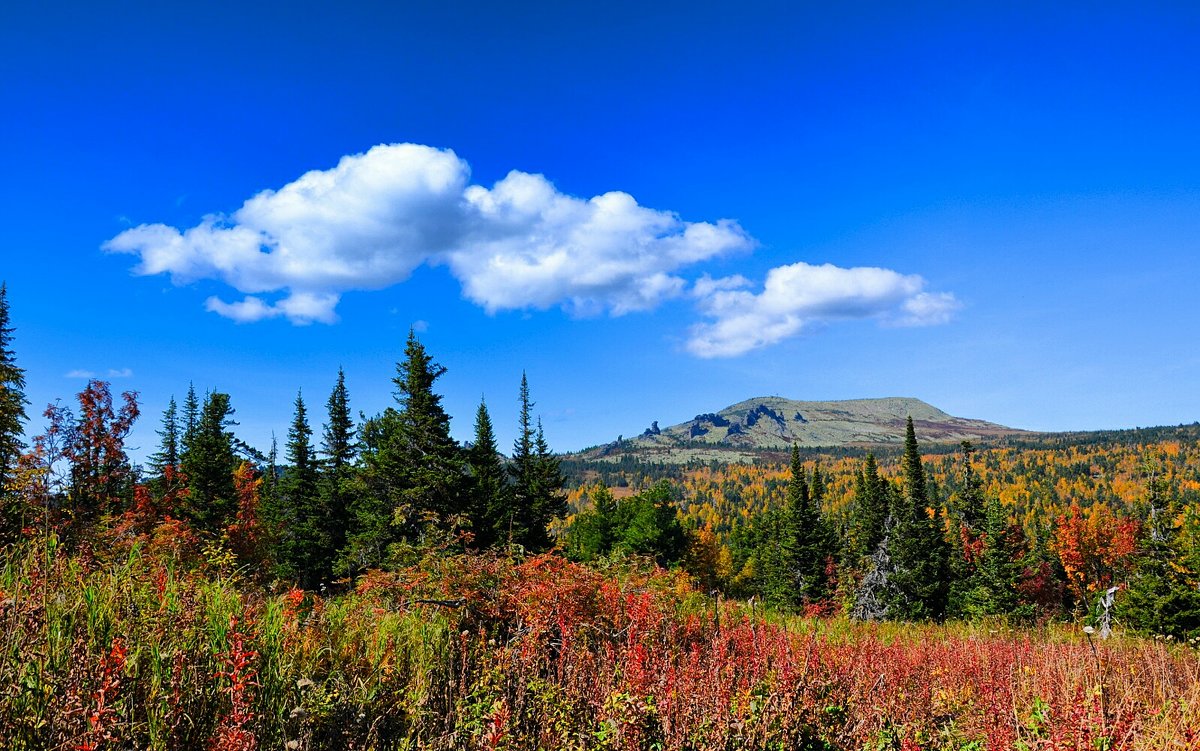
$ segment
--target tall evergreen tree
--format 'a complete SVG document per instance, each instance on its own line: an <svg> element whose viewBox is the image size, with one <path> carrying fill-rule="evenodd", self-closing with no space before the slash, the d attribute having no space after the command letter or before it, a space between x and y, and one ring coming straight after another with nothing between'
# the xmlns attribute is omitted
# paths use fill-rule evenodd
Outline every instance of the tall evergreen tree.
<svg viewBox="0 0 1200 751"><path fill-rule="evenodd" d="M948 552L939 520L930 511L931 501L912 420L908 417L902 467L904 490L897 508L889 553L895 569L891 579L896 595L890 606L890 616L910 620L940 620L946 613L948 590Z"/></svg>
<svg viewBox="0 0 1200 751"><path fill-rule="evenodd" d="M561 469L561 461L551 450L545 438L543 427L539 417L534 440L534 472L532 518L526 547L533 550L545 550L553 546L553 541L549 534L549 526L555 520L565 517L569 509L564 489L566 481Z"/></svg>
<svg viewBox="0 0 1200 751"><path fill-rule="evenodd" d="M820 500L824 493L824 483L818 469L814 469L812 486L807 483L797 444L793 444L790 467L791 475L787 489L785 554L793 591L792 604L797 607L824 599L827 595L826 559L831 552L829 531L821 513Z"/></svg>
<svg viewBox="0 0 1200 751"><path fill-rule="evenodd" d="M530 397L527 375L523 371L519 392L518 434L514 442L512 458L509 467L513 482L512 489L512 502L506 523L509 543L528 545L531 527L534 523L533 506L536 494L535 481L535 459L534 440L535 436L532 412L533 403Z"/></svg>
<svg viewBox="0 0 1200 751"><path fill-rule="evenodd" d="M1016 588L1020 573L1018 559L1018 554L1008 522L1007 514L998 497L993 496L987 500L980 531L982 544L979 549L971 581L973 585L967 595L966 614L973 616L1003 616L1012 613L1017 605L1017 593Z"/></svg>
<svg viewBox="0 0 1200 751"><path fill-rule="evenodd" d="M24 447L22 438L26 419L25 407L28 403L24 394L25 382L24 370L17 366L12 344L14 329L11 325L6 283L0 283L0 497L4 502L4 508L8 507L7 489Z"/></svg>
<svg viewBox="0 0 1200 751"><path fill-rule="evenodd" d="M486 548L506 539L508 534L507 523L510 517L512 503L510 487L507 481L507 473L498 449L490 416L485 402L481 400L476 416L473 441L466 451L466 461L468 476L468 509L471 519L475 545L480 548Z"/></svg>
<svg viewBox="0 0 1200 751"><path fill-rule="evenodd" d="M1184 640L1200 636L1200 566L1196 556L1200 548L1200 514L1194 504L1179 504L1178 499L1169 493L1167 482L1156 474L1148 479L1146 534L1139 553L1132 581L1120 604L1120 614L1127 624L1144 633L1170 635Z"/></svg>
<svg viewBox="0 0 1200 751"><path fill-rule="evenodd" d="M160 450L150 457L149 467L160 479L167 467L176 468L180 467L180 462L178 413L175 399L172 395L163 414L161 430L155 431L160 438Z"/></svg>
<svg viewBox="0 0 1200 751"><path fill-rule="evenodd" d="M213 392L207 395L182 462L189 486L188 507L190 516L200 529L216 534L221 533L230 523L236 513L236 492L233 475L240 465L234 451L234 435L227 429L235 424L230 418L234 412L228 394ZM189 395L195 396L190 388Z"/></svg>
<svg viewBox="0 0 1200 751"><path fill-rule="evenodd" d="M312 433L302 395L298 393L294 405L294 414L286 446L288 466L281 479L275 511L271 514L277 537L277 558L284 574L297 578L304 587L309 588L329 575L330 550L325 515L320 507L319 480L317 461L311 442Z"/></svg>
<svg viewBox="0 0 1200 751"><path fill-rule="evenodd" d="M849 549L851 555L850 566L857 567L862 559L872 555L884 537L886 521L889 513L889 495L886 482L880 477L874 453L868 453L861 470L855 477L854 500L851 513Z"/></svg>
<svg viewBox="0 0 1200 751"><path fill-rule="evenodd" d="M450 419L433 387L446 368L435 363L411 330L403 361L397 364L395 399L399 409L390 408L363 425L363 471L359 479L362 487L355 491L354 520L342 566L350 572L385 563L391 545L403 538L412 538L425 530L425 520L432 519L444 526L454 523L463 511L462 494L465 467L460 446L450 437Z"/></svg>
<svg viewBox="0 0 1200 751"><path fill-rule="evenodd" d="M350 412L348 391L345 384L344 372L340 367L336 382L327 402L328 417L324 429L321 451L322 456L321 503L326 514L326 528L328 535L328 543L331 553L339 551L345 546L350 524L350 502L348 485L351 479L357 454L353 420Z"/></svg>
<svg viewBox="0 0 1200 751"><path fill-rule="evenodd" d="M564 516L567 510L566 498L562 490L565 484L559 460L549 449L540 421L534 422L527 377L523 372L519 394L520 405L518 429L510 470L513 478L513 503L509 526L512 530L512 541L531 551L542 551L553 545L547 526L556 518Z"/></svg>
<svg viewBox="0 0 1200 751"><path fill-rule="evenodd" d="M188 391L185 396L181 419L181 437L180 444L181 462L184 456L190 449L198 428L201 417L201 406L193 383L189 383Z"/></svg>

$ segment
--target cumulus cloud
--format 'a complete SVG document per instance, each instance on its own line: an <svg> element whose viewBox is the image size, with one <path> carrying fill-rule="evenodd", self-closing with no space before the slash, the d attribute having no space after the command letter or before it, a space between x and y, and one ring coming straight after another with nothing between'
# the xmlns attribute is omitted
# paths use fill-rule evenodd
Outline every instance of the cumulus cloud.
<svg viewBox="0 0 1200 751"><path fill-rule="evenodd" d="M888 325L913 326L945 323L960 306L952 294L925 292L925 279L917 275L906 275L887 269L871 267L842 268L831 264L813 265L802 262L770 269L761 292L750 291L751 282L740 275L718 279L703 277L691 288L699 309L711 321L693 326L687 346L688 351L703 358L732 357L773 344L798 334L813 323L836 320L874 318Z"/></svg>
<svg viewBox="0 0 1200 751"><path fill-rule="evenodd" d="M691 264L751 248L754 242L734 221L686 222L673 213L642 207L627 193L612 192L588 198L566 195L541 175L513 171L489 188L469 183L469 166L451 151L413 144L378 145L365 153L343 157L333 169L311 171L279 189L259 192L231 215L208 215L198 225L183 230L162 224L144 224L122 232L103 246L108 252L136 254L138 275L168 274L177 285L203 279L219 280L243 295L239 301L210 296L205 309L241 323L283 317L297 324L334 323L340 296L346 291L380 289L405 281L420 265L445 265L463 286L464 296L491 311L562 306L576 315L620 314L649 309L684 292L687 282L676 272Z"/></svg>

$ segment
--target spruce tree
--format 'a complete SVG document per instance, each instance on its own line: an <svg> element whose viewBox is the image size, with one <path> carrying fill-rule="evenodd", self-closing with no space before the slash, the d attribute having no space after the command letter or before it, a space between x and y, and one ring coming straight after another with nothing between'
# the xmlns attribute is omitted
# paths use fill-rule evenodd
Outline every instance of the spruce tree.
<svg viewBox="0 0 1200 751"><path fill-rule="evenodd" d="M333 554L345 547L350 524L350 502L348 485L351 479L357 454L354 427L349 405L349 397L343 370L339 368L336 382L327 402L327 421L324 428L321 450L321 504L326 515L326 527L331 566Z"/></svg>
<svg viewBox="0 0 1200 751"><path fill-rule="evenodd" d="M172 395L162 417L162 428L156 432L160 439L160 450L150 457L149 466L155 475L161 478L168 467L178 469L180 462L178 413L175 399Z"/></svg>
<svg viewBox="0 0 1200 751"><path fill-rule="evenodd" d="M566 481L561 469L561 463L558 457L554 455L546 441L540 417L534 439L534 459L535 493L532 506L533 513L527 547L533 550L546 550L553 546L553 542L549 534L549 526L555 520L565 517L569 509L564 491Z"/></svg>
<svg viewBox="0 0 1200 751"><path fill-rule="evenodd" d="M294 402L294 416L289 431L286 447L288 465L280 482L276 508L271 515L278 539L276 556L284 575L295 577L305 588L310 588L329 575L331 554L327 532L325 515L320 507L319 478L316 456L311 443L312 432L307 419L307 411L301 393Z"/></svg>
<svg viewBox="0 0 1200 751"><path fill-rule="evenodd" d="M397 387L397 400L400 406L396 428L387 447L399 473L399 503L421 512L428 512L447 522L463 511L462 496L463 461L461 449L450 435L450 418L441 404L441 397L432 390L436 380L446 372L446 368L434 362L414 334L410 331L404 362L399 364L397 376L393 380Z"/></svg>
<svg viewBox="0 0 1200 751"><path fill-rule="evenodd" d="M910 620L940 620L946 613L948 590L948 558L945 539L937 518L929 513L930 502L928 487L911 417L908 417L902 467L904 490L896 511L889 552L895 571L891 578L895 591L894 599L889 605L889 616Z"/></svg>
<svg viewBox="0 0 1200 751"><path fill-rule="evenodd" d="M236 512L236 493L233 476L239 464L234 451L234 435L226 429L235 424L230 418L234 412L228 394L213 392L207 395L195 425L187 452L182 461L189 487L188 505L189 515L199 528L213 534L220 534L232 521ZM194 396L190 388L189 396Z"/></svg>
<svg viewBox="0 0 1200 751"><path fill-rule="evenodd" d="M787 489L785 554L793 588L792 604L797 607L822 600L827 596L826 560L830 552L830 535L819 505L824 492L824 484L818 469L814 469L811 491L806 479L797 444L793 444L790 467L791 475Z"/></svg>
<svg viewBox="0 0 1200 751"><path fill-rule="evenodd" d="M403 359L397 366L395 398L399 409L390 408L363 424L363 468L352 511L355 519L341 567L350 572L385 563L391 546L402 539L417 540L432 522L444 528L456 524L464 509L463 492L465 465L460 447L450 436L450 419L433 387L446 368L435 363L411 330Z"/></svg>
<svg viewBox="0 0 1200 751"><path fill-rule="evenodd" d="M519 395L520 406L518 430L510 469L513 479L513 500L509 523L513 541L532 553L546 550L553 544L547 527L555 519L566 515L567 510L566 497L562 490L565 484L559 460L549 449L540 421L534 423L527 377L523 372Z"/></svg>
<svg viewBox="0 0 1200 751"><path fill-rule="evenodd" d="M197 431L201 415L201 406L194 385L190 382L183 406L181 426L180 454L184 455L189 451Z"/></svg>
<svg viewBox="0 0 1200 751"><path fill-rule="evenodd" d="M0 497L4 502L4 508L8 507L8 487L24 447L22 439L26 417L25 407L28 403L24 394L25 378L23 369L17 366L12 344L14 329L11 325L6 284L0 282Z"/></svg>
<svg viewBox="0 0 1200 751"><path fill-rule="evenodd" d="M506 539L508 534L507 523L512 505L511 494L503 461L498 449L490 416L485 402L481 400L476 416L473 441L466 451L466 461L468 476L468 511L471 519L475 546L481 549L490 547Z"/></svg>
<svg viewBox="0 0 1200 751"><path fill-rule="evenodd" d="M987 502L980 530L982 541L971 581L973 585L967 595L966 614L973 616L1003 616L1011 614L1017 606L1017 596L1016 587L1020 574L1016 547L1013 542L1005 509L997 497L992 496Z"/></svg>
<svg viewBox="0 0 1200 751"><path fill-rule="evenodd" d="M1148 482L1148 513L1145 523L1146 533L1128 590L1119 604L1119 613L1126 624L1145 634L1170 635L1184 640L1200 636L1200 566L1196 558L1200 536L1200 520L1195 504L1180 505L1161 478L1153 475Z"/></svg>
<svg viewBox="0 0 1200 751"><path fill-rule="evenodd" d="M519 392L518 434L514 442L512 458L509 467L512 478L512 504L505 520L509 542L520 545L528 544L534 517L532 510L536 495L535 474L534 427L532 413L533 402L531 401L527 377L523 371Z"/></svg>
<svg viewBox="0 0 1200 751"><path fill-rule="evenodd" d="M851 513L849 550L851 555L850 565L858 568L861 560L873 554L884 537L885 527L889 512L889 495L886 482L879 476L876 460L873 453L868 453L861 470L855 477L854 500Z"/></svg>

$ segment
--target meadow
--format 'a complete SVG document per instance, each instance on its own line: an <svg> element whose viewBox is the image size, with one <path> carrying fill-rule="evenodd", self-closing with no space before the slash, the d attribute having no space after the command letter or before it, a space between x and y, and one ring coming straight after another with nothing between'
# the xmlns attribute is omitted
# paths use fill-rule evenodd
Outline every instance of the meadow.
<svg viewBox="0 0 1200 751"><path fill-rule="evenodd" d="M0 746L7 749L427 749L1007 749L1046 750L1189 749L1200 743L1200 653L1188 644L1118 635L1105 640L1064 624L1014 631L1000 622L944 625L870 624L767 613L753 603L725 601L698 591L689 576L629 560L585 568L552 554L527 557L431 553L394 572L372 571L336 595L261 589L230 553L212 545L199 556L202 563L184 565L169 545L107 544L67 551L52 537L12 548L0 572Z"/></svg>

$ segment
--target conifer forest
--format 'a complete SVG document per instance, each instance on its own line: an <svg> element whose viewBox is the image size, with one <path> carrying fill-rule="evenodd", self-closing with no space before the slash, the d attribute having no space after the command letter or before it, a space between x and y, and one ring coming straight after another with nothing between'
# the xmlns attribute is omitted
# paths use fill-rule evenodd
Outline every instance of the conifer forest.
<svg viewBox="0 0 1200 751"><path fill-rule="evenodd" d="M252 446L237 436L237 396L185 381L167 405L149 405L99 379L49 405L29 404L22 352L40 347L12 325L6 291L0 292L0 748L19 750L477 749L1098 751L1200 749L1200 427L1186 426L1087 434L1028 434L952 444L925 443L910 417L902 444L765 451L753 462L666 465L629 459L609 462L556 453L547 440L530 381L501 385L520 408L514 444L499 445L487 402L478 403L471 441L454 440L438 381L447 370L413 332L397 345L392 404L376 415L358 413L344 372L330 373L327 399L297 393L283 445ZM132 461L125 443L136 421L155 420L159 443L143 462Z"/></svg>

